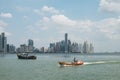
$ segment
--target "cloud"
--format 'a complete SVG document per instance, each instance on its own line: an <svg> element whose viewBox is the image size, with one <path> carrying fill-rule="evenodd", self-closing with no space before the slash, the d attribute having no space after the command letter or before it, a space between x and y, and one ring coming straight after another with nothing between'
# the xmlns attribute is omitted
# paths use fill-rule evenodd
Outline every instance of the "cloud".
<svg viewBox="0 0 120 80"><path fill-rule="evenodd" d="M100 5L99 3L100 9L100 10L114 13L120 13L120 0L100 0Z"/></svg>
<svg viewBox="0 0 120 80"><path fill-rule="evenodd" d="M6 27L7 25L7 23L3 22L5 21L0 20L0 27Z"/></svg>
<svg viewBox="0 0 120 80"><path fill-rule="evenodd" d="M4 28L0 26L0 33L4 32ZM1 24L0 23L0 25L1 25Z"/></svg>
<svg viewBox="0 0 120 80"><path fill-rule="evenodd" d="M4 18L12 18L12 14L10 13L0 13L0 16Z"/></svg>
<svg viewBox="0 0 120 80"><path fill-rule="evenodd" d="M33 25L35 26L39 29L43 31L48 30L51 24L50 19L48 17L44 17L40 20L38 21Z"/></svg>
<svg viewBox="0 0 120 80"><path fill-rule="evenodd" d="M51 17L52 21L58 24L68 26L75 26L76 25L76 21L72 20L67 17L63 15L54 15L52 16Z"/></svg>
<svg viewBox="0 0 120 80"><path fill-rule="evenodd" d="M120 39L120 27L119 29L120 23L120 18L119 17L117 18L110 18L102 20L96 23L96 25L101 33L105 34L106 36L107 37L111 39Z"/></svg>
<svg viewBox="0 0 120 80"><path fill-rule="evenodd" d="M43 17L43 21L45 22L49 22L51 20L47 17Z"/></svg>
<svg viewBox="0 0 120 80"><path fill-rule="evenodd" d="M51 30L55 31L54 30L58 33L64 33L69 32L67 33L72 33L78 36L78 34L82 34L81 37L83 37L83 38L87 36L88 37L95 36L93 37L97 36L101 36L101 38L103 37L107 39L120 39L120 27L119 29L120 24L120 20L119 16L118 18L109 18L97 21L87 20L73 20L64 15L53 15L50 17L43 17L43 19L35 23L35 27L36 25L39 29L36 30L42 29L40 30L46 30L50 31L48 30L53 31Z"/></svg>
<svg viewBox="0 0 120 80"><path fill-rule="evenodd" d="M42 16L46 16L47 14L47 16L55 14L60 14L60 11L56 9L53 7L44 6L40 9L34 9L33 12Z"/></svg>
<svg viewBox="0 0 120 80"><path fill-rule="evenodd" d="M83 32L91 32L91 28L94 26L94 22L93 22L89 20L73 20L68 17L64 15L60 15L62 14L58 15L55 15L51 16L51 20L54 24L58 26L57 28L61 31L60 32L64 33L62 32L66 33L64 32L72 32L74 31L77 32L75 31L80 32L78 31Z"/></svg>
<svg viewBox="0 0 120 80"><path fill-rule="evenodd" d="M39 14L44 13L38 9L34 9L33 12Z"/></svg>
<svg viewBox="0 0 120 80"><path fill-rule="evenodd" d="M45 13L47 12L52 14L48 16L50 17L47 16L49 15L44 14L43 18L35 23L34 26L36 26L38 29L36 30L48 31L52 31L52 29L56 31L58 33L67 33L65 32L76 34L74 35L81 33L79 34L83 34L84 35L80 35L84 38L86 36L90 37L93 36L93 37L96 36L100 36L101 38L103 37L107 39L120 39L120 30L119 28L120 24L120 20L119 16L118 18L109 18L97 21L87 20L75 20L71 19L68 17L60 13L61 12L53 7L43 6L41 10L36 9L33 11L40 14L45 12ZM103 10L111 12L114 12L119 13L120 11L119 7L120 1L118 0L100 0L100 9Z"/></svg>
<svg viewBox="0 0 120 80"><path fill-rule="evenodd" d="M52 39L54 39L54 41L58 41L62 39L64 39L62 35L61 37L61 34L65 35L63 34L66 33L66 32L72 35L73 36L70 36L74 42L74 39L77 41L86 39L84 37L86 36L86 32L88 34L90 33L92 28L93 28L94 23L92 21L88 20L73 20L66 16L61 14L57 14L59 15L53 15L49 17L44 17L40 20L38 21L33 25L28 27L29 30L27 30L31 32L28 32L29 34L32 33L32 34L40 36L40 35L42 32L46 34L42 34L41 36L50 36L46 38L49 39L47 38ZM45 37L42 38L45 39ZM80 36L82 37L77 37ZM49 42L50 44L50 39ZM52 37L51 35L52 33ZM58 37L59 35L59 39Z"/></svg>
<svg viewBox="0 0 120 80"><path fill-rule="evenodd" d="M45 26L40 29L45 30L49 29L47 28L49 27L45 27Z"/></svg>
<svg viewBox="0 0 120 80"><path fill-rule="evenodd" d="M11 33L5 31L6 28L8 24L1 20L0 21L0 33L5 32L7 36L8 35L11 35Z"/></svg>
<svg viewBox="0 0 120 80"><path fill-rule="evenodd" d="M53 7L43 6L42 9L42 11L51 13L55 14L59 14L61 12Z"/></svg>

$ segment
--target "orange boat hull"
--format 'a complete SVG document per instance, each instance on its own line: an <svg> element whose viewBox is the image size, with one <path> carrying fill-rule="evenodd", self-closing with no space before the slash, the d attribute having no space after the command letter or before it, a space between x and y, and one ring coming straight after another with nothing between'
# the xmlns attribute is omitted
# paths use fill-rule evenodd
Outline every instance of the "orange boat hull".
<svg viewBox="0 0 120 80"><path fill-rule="evenodd" d="M78 66L83 64L83 61L79 61L77 62L60 62L58 63L62 66Z"/></svg>

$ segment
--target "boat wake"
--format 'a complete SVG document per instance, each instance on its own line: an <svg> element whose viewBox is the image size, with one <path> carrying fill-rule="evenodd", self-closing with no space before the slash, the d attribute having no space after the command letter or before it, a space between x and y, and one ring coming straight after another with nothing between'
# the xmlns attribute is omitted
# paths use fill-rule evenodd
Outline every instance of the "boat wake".
<svg viewBox="0 0 120 80"><path fill-rule="evenodd" d="M114 63L120 63L120 61L97 61L95 62L84 62L84 65L92 65L97 64L101 64Z"/></svg>

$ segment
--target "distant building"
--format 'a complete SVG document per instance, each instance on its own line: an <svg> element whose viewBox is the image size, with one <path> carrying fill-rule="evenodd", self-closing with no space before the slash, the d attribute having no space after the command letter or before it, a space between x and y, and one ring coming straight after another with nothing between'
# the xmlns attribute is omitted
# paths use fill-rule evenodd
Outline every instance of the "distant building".
<svg viewBox="0 0 120 80"><path fill-rule="evenodd" d="M7 51L9 54L9 44L7 44Z"/></svg>
<svg viewBox="0 0 120 80"><path fill-rule="evenodd" d="M5 33L1 33L0 38L0 52L6 53L7 51L7 37L5 37Z"/></svg>
<svg viewBox="0 0 120 80"><path fill-rule="evenodd" d="M89 53L94 53L94 48L91 42L90 44L90 48Z"/></svg>
<svg viewBox="0 0 120 80"><path fill-rule="evenodd" d="M18 53L22 53L20 52L22 51L20 47L16 49L17 54Z"/></svg>
<svg viewBox="0 0 120 80"><path fill-rule="evenodd" d="M41 51L37 48L35 48L33 52L35 53L39 53Z"/></svg>
<svg viewBox="0 0 120 80"><path fill-rule="evenodd" d="M33 40L29 39L28 41L28 45L24 44L20 45L21 46L17 48L16 51L17 52L22 53L26 52L31 53L35 51L37 52L38 49L34 50L34 44Z"/></svg>
<svg viewBox="0 0 120 80"><path fill-rule="evenodd" d="M52 53L50 52L54 53L55 51L55 43L50 43L48 50L48 52L49 52Z"/></svg>
<svg viewBox="0 0 120 80"><path fill-rule="evenodd" d="M83 45L83 53L94 53L94 48L91 42L89 45L87 41L85 41Z"/></svg>
<svg viewBox="0 0 120 80"><path fill-rule="evenodd" d="M4 37L4 42L3 40L4 44L2 45L4 45L3 50L5 54L7 51L7 37Z"/></svg>
<svg viewBox="0 0 120 80"><path fill-rule="evenodd" d="M89 46L87 41L85 41L83 45L83 53L89 53Z"/></svg>
<svg viewBox="0 0 120 80"><path fill-rule="evenodd" d="M28 42L28 46L33 46L34 44L33 40L29 39Z"/></svg>
<svg viewBox="0 0 120 80"><path fill-rule="evenodd" d="M63 39L61 42L61 51L64 52L65 52L65 41Z"/></svg>
<svg viewBox="0 0 120 80"><path fill-rule="evenodd" d="M19 52L25 53L23 52L28 52L28 46L25 44L24 44L20 45L20 47L21 51Z"/></svg>
<svg viewBox="0 0 120 80"><path fill-rule="evenodd" d="M0 52L3 52L2 47L2 38L0 34Z"/></svg>
<svg viewBox="0 0 120 80"><path fill-rule="evenodd" d="M83 50L82 45L83 44L79 44L78 48L78 52L81 53L82 53L82 48Z"/></svg>
<svg viewBox="0 0 120 80"><path fill-rule="evenodd" d="M41 53L44 53L44 47L41 47L40 50Z"/></svg>
<svg viewBox="0 0 120 80"><path fill-rule="evenodd" d="M69 39L68 41L68 52L71 53L72 51L71 41Z"/></svg>
<svg viewBox="0 0 120 80"><path fill-rule="evenodd" d="M7 52L10 53L15 53L15 47L12 43L11 45L7 44Z"/></svg>
<svg viewBox="0 0 120 80"><path fill-rule="evenodd" d="M72 43L72 52L74 53L78 53L79 47L78 43L74 42L76 43Z"/></svg>
<svg viewBox="0 0 120 80"><path fill-rule="evenodd" d="M69 34L65 33L65 53L69 52L68 51L68 35Z"/></svg>
<svg viewBox="0 0 120 80"><path fill-rule="evenodd" d="M28 42L28 52L33 52L34 50L34 44L33 40L29 39Z"/></svg>

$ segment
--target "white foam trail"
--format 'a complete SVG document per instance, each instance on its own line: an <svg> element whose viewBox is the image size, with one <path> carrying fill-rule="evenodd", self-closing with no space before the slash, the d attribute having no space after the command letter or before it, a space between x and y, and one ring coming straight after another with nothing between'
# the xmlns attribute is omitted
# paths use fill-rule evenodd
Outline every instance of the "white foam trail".
<svg viewBox="0 0 120 80"><path fill-rule="evenodd" d="M120 62L120 61L97 61L95 62L84 62L85 65L95 64L99 64L108 63L116 63Z"/></svg>

